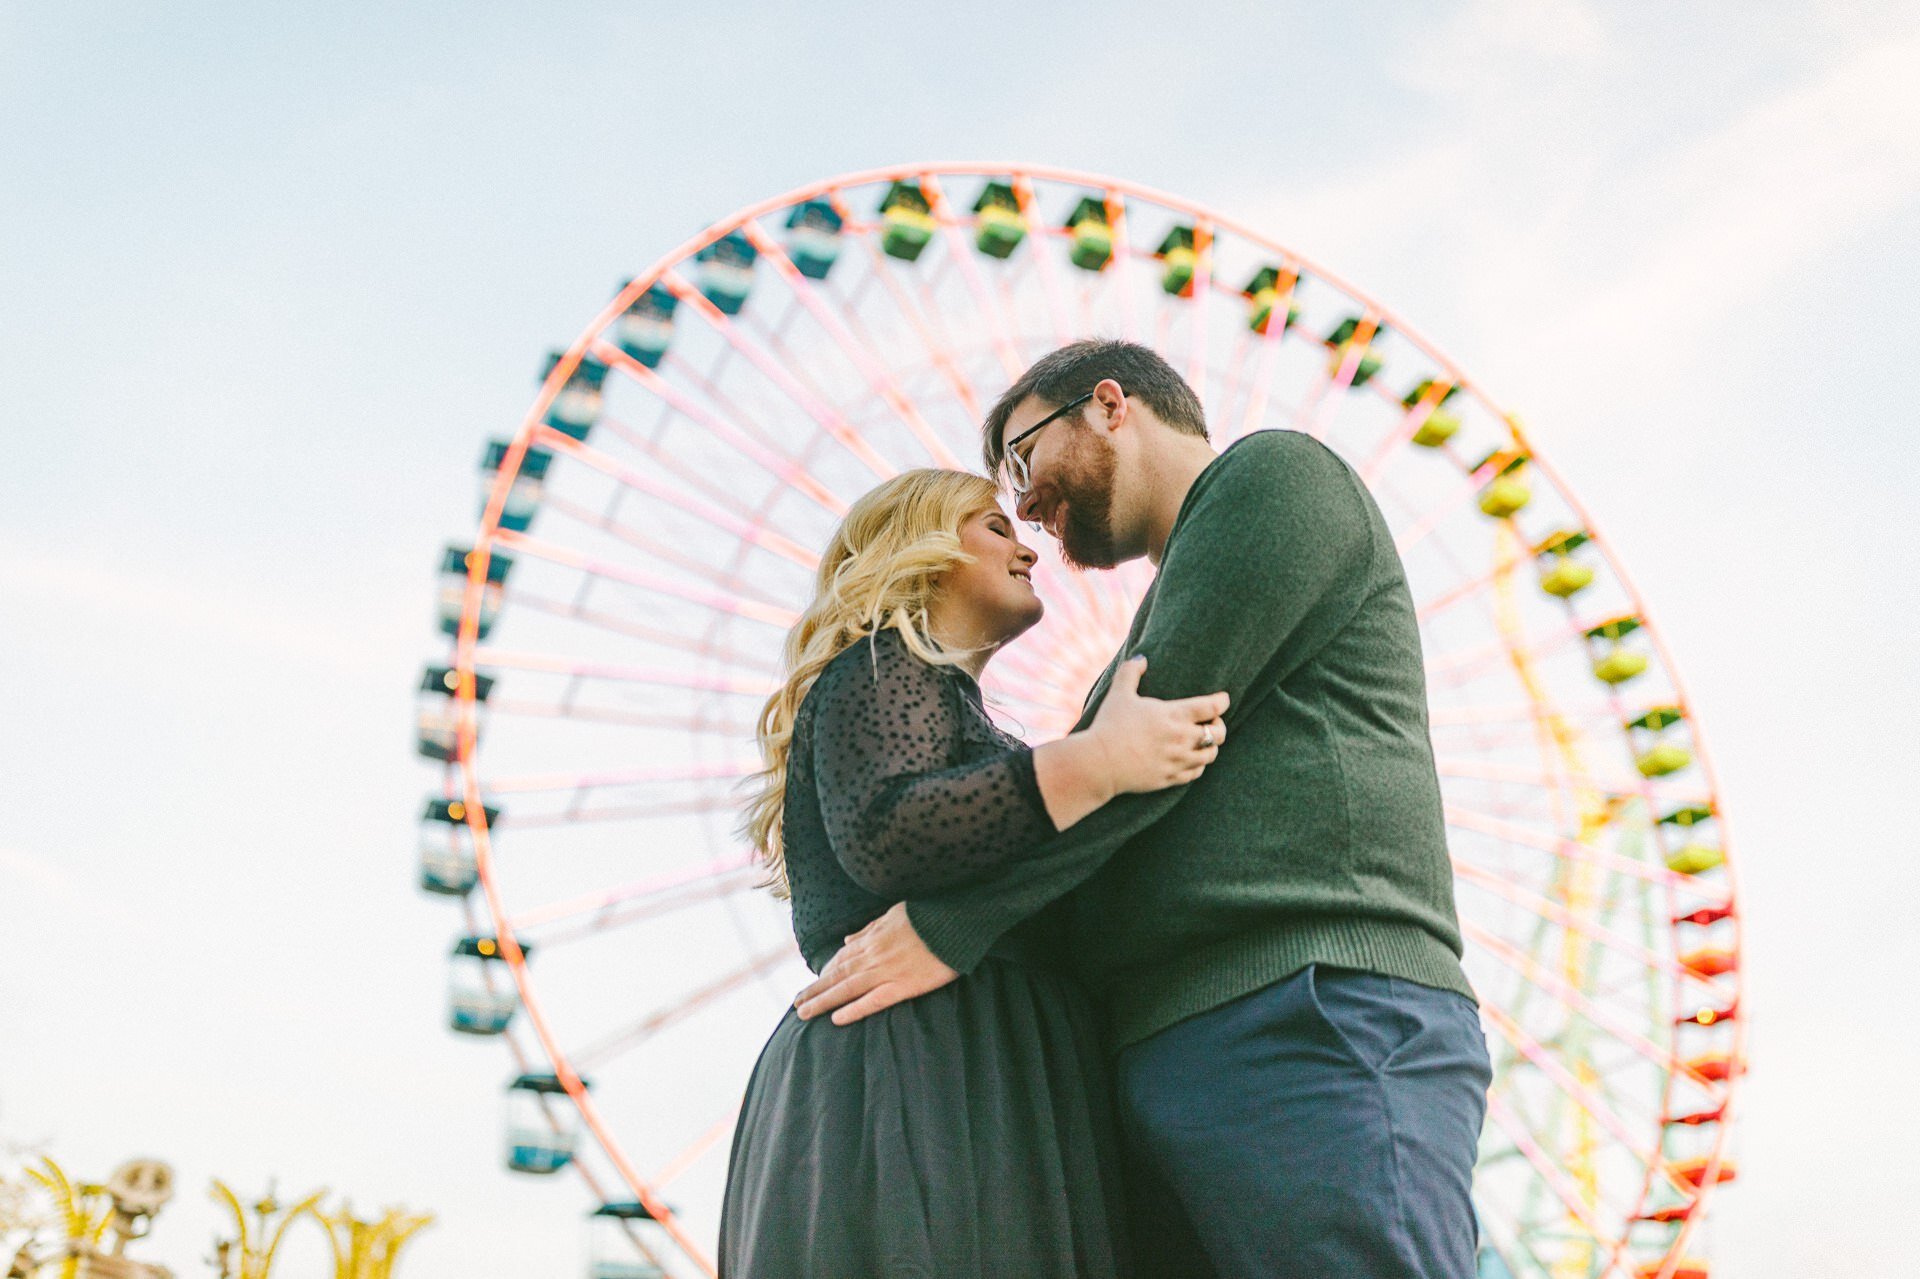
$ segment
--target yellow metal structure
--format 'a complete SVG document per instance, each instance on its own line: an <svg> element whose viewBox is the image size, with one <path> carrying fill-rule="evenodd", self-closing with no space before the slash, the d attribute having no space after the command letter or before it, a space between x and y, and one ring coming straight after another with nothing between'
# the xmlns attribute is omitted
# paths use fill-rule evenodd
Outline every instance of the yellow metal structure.
<svg viewBox="0 0 1920 1279"><path fill-rule="evenodd" d="M287 1208L276 1201L271 1190L252 1206L254 1220L250 1226L247 1211L230 1188L216 1179L211 1195L226 1206L234 1219L235 1237L217 1241L216 1262L220 1279L270 1279L276 1256L291 1224L307 1216L325 1230L334 1260L334 1279L390 1279L399 1253L406 1243L434 1220L430 1214L414 1214L398 1208L387 1209L378 1219L355 1218L348 1203L335 1212L325 1212L319 1206L327 1191L316 1191Z"/></svg>

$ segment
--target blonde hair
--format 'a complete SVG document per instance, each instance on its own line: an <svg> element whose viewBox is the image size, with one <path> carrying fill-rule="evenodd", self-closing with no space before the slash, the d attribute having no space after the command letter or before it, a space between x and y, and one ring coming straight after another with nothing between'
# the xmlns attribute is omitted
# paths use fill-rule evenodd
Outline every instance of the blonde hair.
<svg viewBox="0 0 1920 1279"><path fill-rule="evenodd" d="M928 632L928 609L941 577L950 569L973 559L960 549L959 529L971 516L997 508L997 489L991 481L969 472L930 468L907 471L876 486L852 505L820 559L813 598L786 637L782 654L784 677L757 717L757 736L764 765L744 782L750 793L741 830L768 868L767 886L783 899L788 893L782 832L793 724L805 695L828 662L851 645L885 627L897 630L912 654L933 665L956 665L968 654L941 650Z"/></svg>

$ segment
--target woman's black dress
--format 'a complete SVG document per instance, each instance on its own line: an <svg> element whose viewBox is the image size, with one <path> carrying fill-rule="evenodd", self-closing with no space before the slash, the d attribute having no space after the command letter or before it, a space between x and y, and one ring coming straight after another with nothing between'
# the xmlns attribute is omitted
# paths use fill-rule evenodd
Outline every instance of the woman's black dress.
<svg viewBox="0 0 1920 1279"><path fill-rule="evenodd" d="M752 1073L733 1145L721 1223L720 1268L723 1279L859 1279L910 1275L936 1279L1112 1279L1127 1272L1117 1136L1094 1013L1076 983L1044 961L1042 946L1014 933L973 971L941 989L844 1027L786 1014ZM969 675L919 661L891 629L837 654L802 701L794 726L783 832L796 935L809 966L818 973L846 937L901 900L981 878L1032 852L1054 832L1035 781L1031 750L992 724Z"/></svg>

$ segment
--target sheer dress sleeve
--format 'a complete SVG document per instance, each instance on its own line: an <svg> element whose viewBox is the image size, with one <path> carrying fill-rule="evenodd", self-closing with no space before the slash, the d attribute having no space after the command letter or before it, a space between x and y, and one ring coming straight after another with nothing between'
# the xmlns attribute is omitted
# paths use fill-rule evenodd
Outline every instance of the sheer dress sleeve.
<svg viewBox="0 0 1920 1279"><path fill-rule="evenodd" d="M893 631L886 631L837 658L822 674L814 691L813 759L820 813L836 860L863 889L891 899L972 883L1028 853L1056 832L1036 783L1031 749L1000 736L962 689L965 674L928 664L915 657Z"/></svg>

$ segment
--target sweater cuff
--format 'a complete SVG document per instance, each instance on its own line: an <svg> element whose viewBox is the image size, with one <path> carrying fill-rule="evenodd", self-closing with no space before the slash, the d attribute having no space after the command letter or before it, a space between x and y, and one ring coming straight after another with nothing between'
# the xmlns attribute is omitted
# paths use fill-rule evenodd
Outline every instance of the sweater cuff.
<svg viewBox="0 0 1920 1279"><path fill-rule="evenodd" d="M1004 930L997 930L966 913L931 901L906 902L908 921L922 942L934 956L960 974L970 973L980 962Z"/></svg>
<svg viewBox="0 0 1920 1279"><path fill-rule="evenodd" d="M1033 747L1022 747L1012 752L1010 761L1017 791L1036 820L1038 831L1042 840L1059 833L1038 782Z"/></svg>

